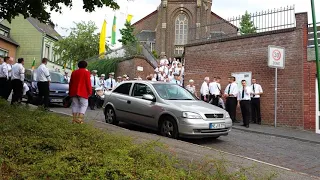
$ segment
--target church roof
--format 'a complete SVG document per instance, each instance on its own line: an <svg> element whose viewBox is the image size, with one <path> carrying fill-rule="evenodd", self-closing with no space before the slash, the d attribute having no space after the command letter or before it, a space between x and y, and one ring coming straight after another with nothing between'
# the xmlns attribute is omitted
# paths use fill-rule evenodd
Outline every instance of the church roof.
<svg viewBox="0 0 320 180"><path fill-rule="evenodd" d="M140 41L155 41L156 37L156 35L155 31L146 30L142 30L141 32L136 35L137 39Z"/></svg>
<svg viewBox="0 0 320 180"><path fill-rule="evenodd" d="M157 13L159 11L157 10L154 11L143 18L136 22L132 24L133 26L141 22L151 16Z"/></svg>

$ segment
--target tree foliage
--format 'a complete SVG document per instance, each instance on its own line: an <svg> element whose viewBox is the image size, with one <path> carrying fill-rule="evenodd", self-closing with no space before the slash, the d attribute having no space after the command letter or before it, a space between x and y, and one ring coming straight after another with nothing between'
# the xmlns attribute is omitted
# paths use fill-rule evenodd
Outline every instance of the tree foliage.
<svg viewBox="0 0 320 180"><path fill-rule="evenodd" d="M121 32L122 38L118 41L122 43L122 45L126 45L135 43L137 41L136 38L133 33L134 29L134 28L131 24L130 22L126 21L125 26L124 28L120 30L120 34Z"/></svg>
<svg viewBox="0 0 320 180"><path fill-rule="evenodd" d="M257 28L255 26L253 22L252 20L251 22L251 15L246 11L244 15L242 16L240 24L240 31L241 35L249 34L254 33L256 33Z"/></svg>
<svg viewBox="0 0 320 180"><path fill-rule="evenodd" d="M91 71L93 70L97 70L99 75L104 74L108 74L112 72L116 72L119 62L122 62L120 61L124 58L119 58L101 59L95 58L97 59L93 59L88 62L88 66L87 69Z"/></svg>
<svg viewBox="0 0 320 180"><path fill-rule="evenodd" d="M99 35L94 32L98 29L93 21L86 22L76 23L75 22L75 27L70 29L70 35L65 38L56 42L54 46L54 53L60 55L60 61L66 63L74 62L74 63L80 60L82 60L98 55L99 45Z"/></svg>
<svg viewBox="0 0 320 180"><path fill-rule="evenodd" d="M72 9L72 0L1 0L0 7L0 19L6 19L9 23L15 17L21 14L26 18L29 17L33 17L43 22L48 22L50 19L50 14L49 10L54 11L61 13L62 11L62 6L64 5ZM83 0L83 9L87 12L93 12L96 8L100 8L104 6L110 7L114 9L118 9L119 7L115 0Z"/></svg>

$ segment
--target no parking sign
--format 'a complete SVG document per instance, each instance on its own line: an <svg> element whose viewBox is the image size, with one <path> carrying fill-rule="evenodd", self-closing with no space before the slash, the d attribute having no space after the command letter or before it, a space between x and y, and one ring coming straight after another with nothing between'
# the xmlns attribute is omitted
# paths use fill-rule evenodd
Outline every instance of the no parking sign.
<svg viewBox="0 0 320 180"><path fill-rule="evenodd" d="M271 46L271 44L268 48L268 66L273 68L277 68L284 69L285 65L285 48L276 46Z"/></svg>

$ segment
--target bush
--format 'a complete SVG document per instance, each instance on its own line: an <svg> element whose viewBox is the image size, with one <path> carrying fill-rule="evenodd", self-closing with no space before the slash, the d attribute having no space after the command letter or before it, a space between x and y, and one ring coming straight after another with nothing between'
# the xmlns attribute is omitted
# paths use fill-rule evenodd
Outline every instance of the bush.
<svg viewBox="0 0 320 180"><path fill-rule="evenodd" d="M24 107L12 107L7 105L7 103L0 101L0 107L2 111L0 114L0 179L122 179L220 179L246 179L243 173L227 174L225 166L221 164L210 166L206 165L198 166L193 166L183 169L180 162L170 156L165 147L159 143L153 142L138 145L133 143L131 139L127 137L105 133L88 125L71 124L69 118L63 117L53 114L36 110L31 110ZM214 167L216 170L214 174L209 173Z"/></svg>
<svg viewBox="0 0 320 180"><path fill-rule="evenodd" d="M99 74L104 74L108 75L111 72L116 72L117 68L118 65L122 58L106 59L100 59L96 58L98 59L93 59L88 62L88 66L87 69L91 71L93 70L97 70Z"/></svg>

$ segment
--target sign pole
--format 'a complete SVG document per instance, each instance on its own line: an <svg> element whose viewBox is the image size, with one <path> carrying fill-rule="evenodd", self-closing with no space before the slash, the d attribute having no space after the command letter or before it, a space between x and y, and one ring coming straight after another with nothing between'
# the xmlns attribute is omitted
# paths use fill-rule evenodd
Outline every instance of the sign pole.
<svg viewBox="0 0 320 180"><path fill-rule="evenodd" d="M318 86L318 98L320 98L320 77L319 56L318 40L317 31L317 26L316 22L315 7L314 0L311 0L312 17L313 21L314 38L315 51L316 63L317 72ZM320 104L320 99L319 102Z"/></svg>
<svg viewBox="0 0 320 180"><path fill-rule="evenodd" d="M278 68L275 68L275 94L274 109L274 126L277 127L277 91L278 81L277 83L278 79Z"/></svg>

